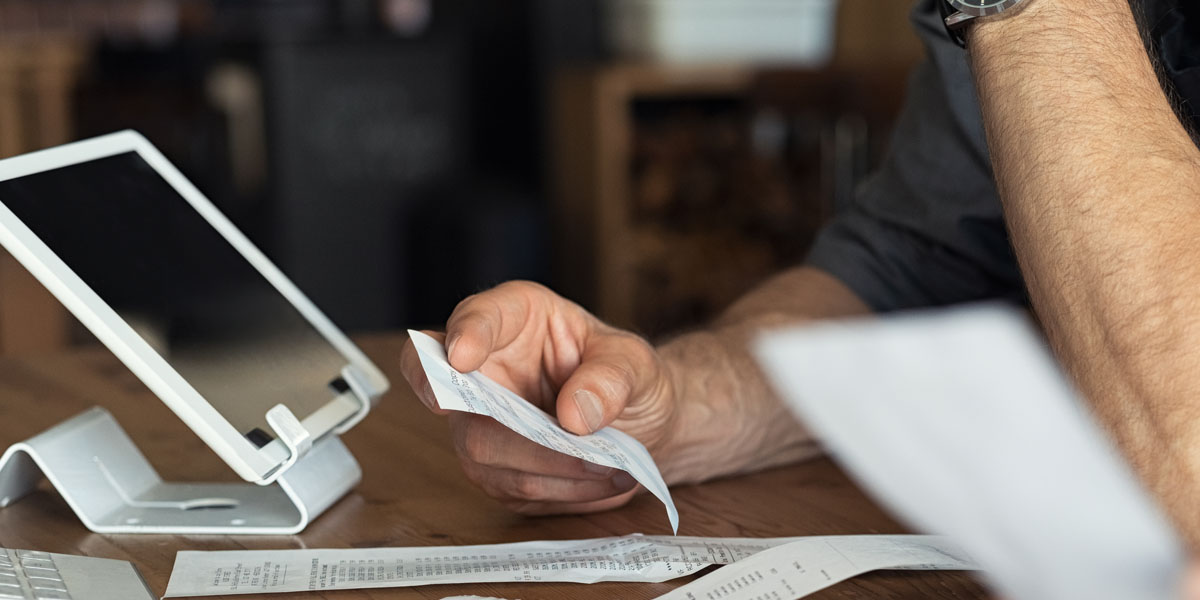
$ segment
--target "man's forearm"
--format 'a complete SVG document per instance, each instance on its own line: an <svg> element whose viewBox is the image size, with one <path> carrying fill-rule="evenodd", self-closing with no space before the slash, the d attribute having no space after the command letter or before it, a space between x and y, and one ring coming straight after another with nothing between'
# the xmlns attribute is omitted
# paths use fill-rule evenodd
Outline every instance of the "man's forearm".
<svg viewBox="0 0 1200 600"><path fill-rule="evenodd" d="M1191 506L1200 491L1200 295L1200 154L1173 113L1146 54L1127 0L1031 0L1019 15L978 23L969 38L993 164L1012 239L1036 310L1059 356L1143 477L1193 542L1200 541L1200 515Z"/></svg>
<svg viewBox="0 0 1200 600"><path fill-rule="evenodd" d="M677 338L658 349L670 367L681 414L677 434L665 442L657 457L669 484L693 482L716 476L741 473L800 460L821 453L814 439L774 394L750 354L749 346L755 335L769 328L812 320L867 313L869 308L840 282L822 271L801 267L777 276L737 301L711 328Z"/></svg>

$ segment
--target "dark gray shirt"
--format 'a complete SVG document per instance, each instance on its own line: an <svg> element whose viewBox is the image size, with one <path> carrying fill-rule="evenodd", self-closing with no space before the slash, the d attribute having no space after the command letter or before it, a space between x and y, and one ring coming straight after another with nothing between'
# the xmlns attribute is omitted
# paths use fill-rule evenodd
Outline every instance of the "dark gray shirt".
<svg viewBox="0 0 1200 600"><path fill-rule="evenodd" d="M992 175L979 106L965 51L953 43L945 32L933 0L921 0L912 13L912 22L927 50L927 60L916 69L910 81L908 95L881 169L859 188L854 202L820 233L807 262L839 278L875 310L884 311L998 298L1025 301L1024 286L1010 245ZM1200 2L1195 0L1143 0L1138 18L1154 43L1168 92L1175 96L1185 121L1195 122L1200 114Z"/></svg>

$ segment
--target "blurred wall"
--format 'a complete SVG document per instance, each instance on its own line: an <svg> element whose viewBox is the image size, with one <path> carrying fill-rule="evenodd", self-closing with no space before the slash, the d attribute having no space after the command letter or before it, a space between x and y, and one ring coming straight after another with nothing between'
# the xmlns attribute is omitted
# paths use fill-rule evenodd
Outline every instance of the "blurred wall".
<svg viewBox="0 0 1200 600"><path fill-rule="evenodd" d="M605 40L605 6L600 0L511 0L504 2L431 0L0 0L0 154L9 155L126 128L138 129L156 144L338 323L351 331L438 324L463 296L511 278L531 278L570 290L555 262L589 239L556 237L555 215L565 201L554 185L561 164L557 146L574 123L554 119L556 81L572 70L638 67L645 74L672 68L617 54ZM759 83L716 99L735 112L711 113L718 127L740 127L734 116L792 111L806 119L814 85L834 94L872 95L830 80L870 82L899 80L921 53L907 25L908 2L843 0L839 8L835 57L828 67L744 64L737 67ZM681 312L674 324L703 319L721 303ZM874 113L894 104L901 86L886 83ZM880 140L886 126L873 115L871 140ZM821 154L792 154L788 160L821 162ZM712 297L728 298L743 284L727 282L728 289ZM577 298L592 309L600 303L585 292ZM819 186L819 179L792 178L793 184ZM818 124L809 138L819 146L823 135ZM666 109L640 105L644 117Z"/></svg>

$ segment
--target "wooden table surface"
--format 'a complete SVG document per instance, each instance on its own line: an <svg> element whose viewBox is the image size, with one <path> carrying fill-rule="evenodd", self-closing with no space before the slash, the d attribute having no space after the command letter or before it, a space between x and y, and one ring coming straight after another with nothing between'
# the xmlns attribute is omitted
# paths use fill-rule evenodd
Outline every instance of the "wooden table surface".
<svg viewBox="0 0 1200 600"><path fill-rule="evenodd" d="M402 333L357 337L359 344L392 379L393 389L367 419L344 438L364 469L364 482L297 536L216 536L100 535L89 532L49 485L0 513L0 546L129 560L137 565L156 594L164 591L177 550L379 547L498 543L534 540L591 538L636 533L669 534L664 508L654 497L644 493L623 509L587 516L527 518L511 514L472 487L460 472L443 419L429 413L412 397L397 368ZM234 481L237 477L120 363L102 348L36 357L0 360L0 446L21 441L96 404L110 410L167 481ZM905 533L904 529L875 506L828 460L817 460L789 467L672 490L680 513L680 535L757 537ZM427 586L419 588L276 595L275 599L435 599L462 594L531 599L653 599L691 578L658 584L606 583L589 585L548 583ZM971 574L942 572L885 572L865 575L811 596L817 598L951 599L987 597Z"/></svg>

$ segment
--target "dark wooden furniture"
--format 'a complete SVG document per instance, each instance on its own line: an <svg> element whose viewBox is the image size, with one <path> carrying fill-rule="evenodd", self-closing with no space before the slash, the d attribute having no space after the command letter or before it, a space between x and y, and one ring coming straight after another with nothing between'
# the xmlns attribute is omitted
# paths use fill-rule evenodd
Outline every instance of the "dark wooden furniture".
<svg viewBox="0 0 1200 600"><path fill-rule="evenodd" d="M837 210L851 204L857 186L877 164L903 94L908 68L895 66L834 65L814 70L722 65L675 65L644 63L616 63L561 70L553 80L548 129L552 134L549 168L555 241L556 288L609 322L654 338L709 321L729 304L769 276L801 262L818 230Z"/></svg>
<svg viewBox="0 0 1200 600"><path fill-rule="evenodd" d="M508 512L473 488L461 473L444 424L415 400L398 371L398 357L405 335L389 333L358 338L362 346L389 375L395 388L368 419L345 437L364 469L364 482L299 536L267 537L97 535L87 530L50 486L0 512L0 546L123 559L135 562L156 594L164 591L177 550L199 550L401 546L498 543L530 540L591 538L632 533L669 534L662 504L646 493L621 510L594 515L528 519ZM166 479L233 480L232 472L173 416L137 379L103 348L86 348L66 353L0 360L0 444L7 445L33 435L95 404L109 408ZM830 461L818 461L673 490L681 515L681 535L776 537L780 536L901 533L905 530L867 499ZM435 599L462 594L532 599L651 599L681 584L686 580L657 584L493 584L274 596L280 600L350 599ZM826 590L812 598L958 599L986 597L981 586L971 574L884 572L866 575Z"/></svg>
<svg viewBox="0 0 1200 600"><path fill-rule="evenodd" d="M8 33L0 38L0 159L69 142L73 137L73 103L79 76L88 57L82 39L72 35L24 35ZM70 318L60 304L18 263L4 250L0 248L0 355L30 354L66 348L70 338Z"/></svg>

